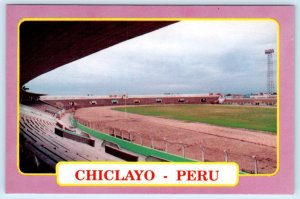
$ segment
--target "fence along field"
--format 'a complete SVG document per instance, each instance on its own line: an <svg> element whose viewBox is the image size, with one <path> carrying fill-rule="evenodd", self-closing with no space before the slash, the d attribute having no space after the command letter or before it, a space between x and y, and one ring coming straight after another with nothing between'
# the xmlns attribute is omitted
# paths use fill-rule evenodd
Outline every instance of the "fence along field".
<svg viewBox="0 0 300 199"><path fill-rule="evenodd" d="M267 133L276 134L277 130L277 109L272 107L249 107L237 106L205 105L169 105L167 106L152 106L126 107L126 111L129 113L141 114L142 115L155 116L172 119L180 120L190 122L198 122L227 127L240 128L262 131ZM112 110L116 110L125 112L125 106L120 108L115 108Z"/></svg>
<svg viewBox="0 0 300 199"><path fill-rule="evenodd" d="M110 135L125 140L144 146L162 151L179 156L198 161L213 161L217 162L224 161L230 161L237 162L240 166L240 170L250 173L273 173L276 169L276 144L269 146L265 146L251 142L246 142L239 139L235 139L218 136L210 135L206 133L202 134L187 130L179 137L172 134L180 130L173 127L167 135L161 132L155 132L170 127L164 126L157 127L153 123L149 124L138 125L142 120L130 117L124 117L124 112L110 110L110 108L101 107L97 108L87 108L76 111L75 119L82 124L96 130ZM210 109L217 108L213 113L222 115L226 118L226 114L222 114L222 111L228 113L227 107L223 106L219 109L219 106L199 106ZM151 106L147 107L127 107L129 111L138 109L147 110L158 112L155 108L170 108L168 107L158 107ZM189 114L199 111L197 108L198 106L184 105L185 109L188 106ZM275 111L275 127L276 125L276 109L272 108L264 108L270 116L270 110ZM242 107L247 109L242 112L245 118L250 111L251 107ZM259 133L260 135L276 138L270 133ZM171 106L172 109L181 110L180 115L183 111L180 109L184 106ZM228 108L234 108L233 112L241 115L241 111L239 111L232 106ZM203 111L204 116L211 115L207 110ZM253 108L251 109L259 110L262 108ZM161 116L161 112L156 116ZM137 117L139 114L133 114ZM236 149L231 150L232 147Z"/></svg>

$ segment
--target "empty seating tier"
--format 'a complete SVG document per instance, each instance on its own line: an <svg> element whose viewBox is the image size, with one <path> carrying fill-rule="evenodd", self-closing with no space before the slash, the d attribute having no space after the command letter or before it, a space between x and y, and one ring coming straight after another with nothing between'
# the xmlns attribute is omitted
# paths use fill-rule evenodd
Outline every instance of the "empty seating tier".
<svg viewBox="0 0 300 199"><path fill-rule="evenodd" d="M21 171L26 173L43 172L55 172L55 167L58 162L63 161L83 161L116 160L116 157L112 157L99 149L84 143L64 137L55 134L56 122L55 118L43 112L27 106L21 105L20 118L20 130L19 134L20 148L20 167Z"/></svg>

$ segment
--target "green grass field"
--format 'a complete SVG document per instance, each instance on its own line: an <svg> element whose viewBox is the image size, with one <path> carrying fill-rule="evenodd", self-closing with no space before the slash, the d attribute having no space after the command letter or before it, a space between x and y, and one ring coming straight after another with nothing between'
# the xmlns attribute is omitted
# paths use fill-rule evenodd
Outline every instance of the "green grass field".
<svg viewBox="0 0 300 199"><path fill-rule="evenodd" d="M232 106L210 105L181 105L159 106L149 106L127 107L127 112L132 113L144 115L155 116L172 119L181 120L189 122L198 122L227 127L242 128L263 131L271 133L276 135L276 128L277 124L276 115L276 108L252 107ZM114 108L112 110L125 111L125 108Z"/></svg>

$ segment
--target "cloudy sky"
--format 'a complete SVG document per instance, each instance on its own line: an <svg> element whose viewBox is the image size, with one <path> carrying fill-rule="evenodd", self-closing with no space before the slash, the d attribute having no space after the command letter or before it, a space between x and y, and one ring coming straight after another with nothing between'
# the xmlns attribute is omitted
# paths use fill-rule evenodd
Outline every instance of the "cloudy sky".
<svg viewBox="0 0 300 199"><path fill-rule="evenodd" d="M96 95L119 94L151 94L174 93L190 94L214 92L229 93L236 93L267 92L267 57L264 53L265 49L273 48L275 52L274 61L276 63L276 41L277 27L275 23L270 21L182 21L124 42L65 65L61 67L42 75L26 84L32 92L45 93L55 95L84 95L91 94ZM273 65L276 74L276 64Z"/></svg>

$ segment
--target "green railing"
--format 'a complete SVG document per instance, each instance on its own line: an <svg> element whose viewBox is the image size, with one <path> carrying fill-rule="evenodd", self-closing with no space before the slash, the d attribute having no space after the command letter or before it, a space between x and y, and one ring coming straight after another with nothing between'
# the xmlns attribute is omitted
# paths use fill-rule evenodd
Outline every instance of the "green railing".
<svg viewBox="0 0 300 199"><path fill-rule="evenodd" d="M85 132L99 139L108 141L117 144L123 149L145 156L154 156L158 158L164 159L171 162L198 162L195 160L189 159L182 157L174 155L161 151L147 147L140 145L109 135L89 128L76 121L75 119L71 117L71 124L76 127ZM247 174L247 173L240 171L240 174Z"/></svg>
<svg viewBox="0 0 300 199"><path fill-rule="evenodd" d="M196 162L196 160L189 159L182 157L174 155L161 151L147 147L140 145L109 135L106 134L89 128L81 124L72 118L71 117L71 122L73 126L75 126L81 130L99 139L108 141L117 144L123 149L133 152L140 155L146 156L154 156L158 158L164 159L168 161L175 162Z"/></svg>

